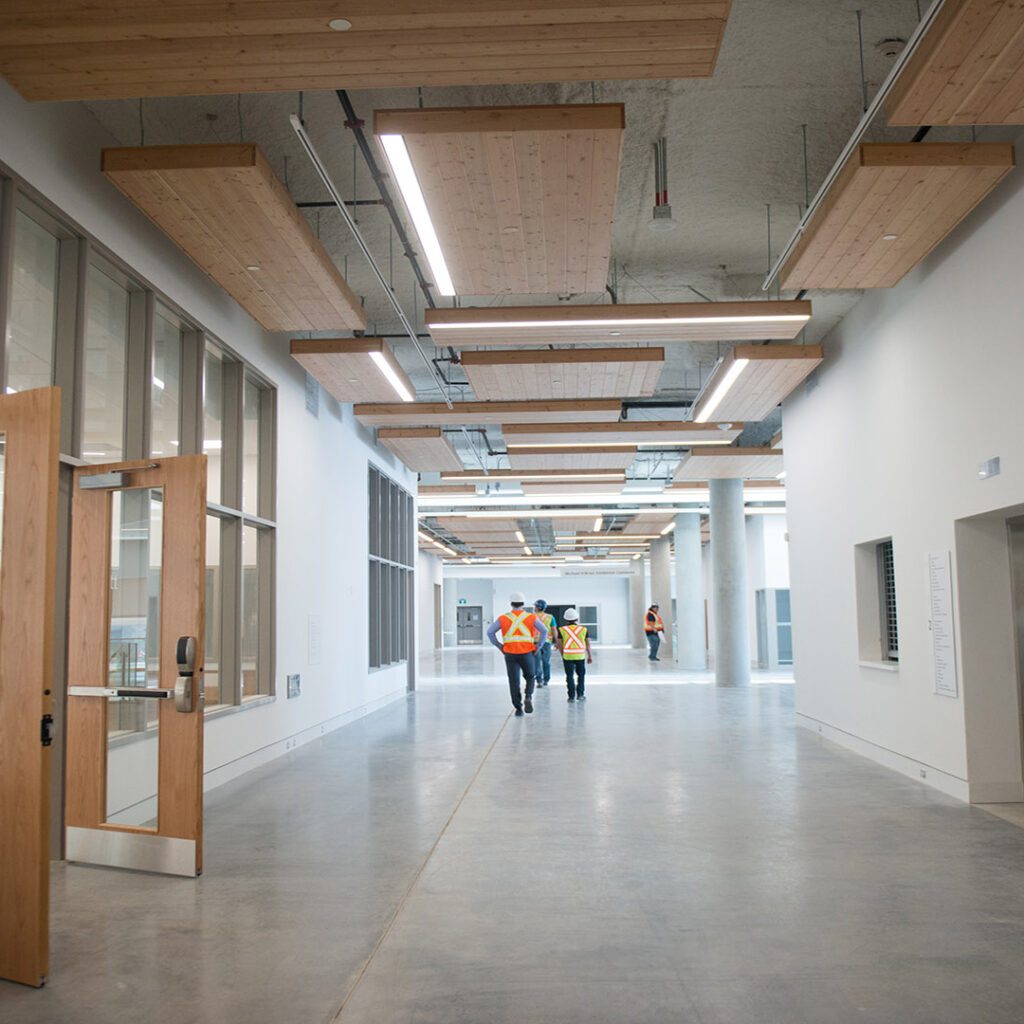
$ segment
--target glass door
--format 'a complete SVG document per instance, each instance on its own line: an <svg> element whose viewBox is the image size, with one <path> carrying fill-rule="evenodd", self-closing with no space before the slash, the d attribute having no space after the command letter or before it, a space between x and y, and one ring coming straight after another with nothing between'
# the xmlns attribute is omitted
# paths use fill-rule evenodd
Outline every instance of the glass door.
<svg viewBox="0 0 1024 1024"><path fill-rule="evenodd" d="M198 455L76 469L72 507L66 786L67 860L181 875L198 875L202 864L203 645L206 583L206 456Z"/></svg>
<svg viewBox="0 0 1024 1024"><path fill-rule="evenodd" d="M45 981L48 960L49 824L53 696L52 689L60 400L59 388L47 387L0 396L0 977L38 987Z"/></svg>

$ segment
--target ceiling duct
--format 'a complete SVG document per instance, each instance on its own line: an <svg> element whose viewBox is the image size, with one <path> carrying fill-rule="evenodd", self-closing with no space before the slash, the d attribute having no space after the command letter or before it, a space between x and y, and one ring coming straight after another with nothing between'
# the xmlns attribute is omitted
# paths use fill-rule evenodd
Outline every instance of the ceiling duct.
<svg viewBox="0 0 1024 1024"><path fill-rule="evenodd" d="M671 207L668 202L667 193L667 139L663 136L654 145L655 185L655 203L651 220L648 225L651 231L664 232L674 230L678 224L672 218Z"/></svg>

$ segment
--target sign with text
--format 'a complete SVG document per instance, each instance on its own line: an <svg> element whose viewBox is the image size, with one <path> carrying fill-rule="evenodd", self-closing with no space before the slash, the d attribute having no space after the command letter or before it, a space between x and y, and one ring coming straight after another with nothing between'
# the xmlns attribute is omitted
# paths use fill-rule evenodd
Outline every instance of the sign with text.
<svg viewBox="0 0 1024 1024"><path fill-rule="evenodd" d="M593 566L572 566L566 565L561 567L561 575L567 577L590 576L628 576L629 574L624 567L604 566L595 565Z"/></svg>
<svg viewBox="0 0 1024 1024"><path fill-rule="evenodd" d="M930 603L930 627L932 639L933 669L936 694L953 697L958 697L958 686L952 601L950 555L949 550L928 553L928 568Z"/></svg>

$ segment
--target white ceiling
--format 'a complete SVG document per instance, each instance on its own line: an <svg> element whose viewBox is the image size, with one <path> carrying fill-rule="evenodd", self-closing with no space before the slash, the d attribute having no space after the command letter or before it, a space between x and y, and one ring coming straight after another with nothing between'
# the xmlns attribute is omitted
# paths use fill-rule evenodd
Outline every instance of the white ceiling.
<svg viewBox="0 0 1024 1024"><path fill-rule="evenodd" d="M716 72L712 79L422 89L422 102L428 106L493 105L623 101L626 109L626 135L614 233L612 282L620 302L762 299L761 283L769 263L768 208L770 204L772 260L783 250L799 220L806 197L802 125L807 125L807 187L812 197L860 118L862 105L857 10L861 10L869 97L875 93L893 61L875 50L881 40L910 37L924 4L911 0L734 0ZM256 141L299 203L327 198L288 121L300 109L300 96L290 93L92 102L88 107L122 145ZM439 393L412 344L400 336L400 324L336 210L306 211L357 295L364 297L370 335L395 335L391 343L423 400L438 401ZM334 92L315 92L301 96L302 119L345 198L374 199L378 196ZM361 230L408 316L422 333L422 300L381 205L356 209ZM667 345L667 360L655 400L691 398L726 345ZM662 134L668 139L668 190L677 230L659 234L648 229L653 203L653 144ZM815 315L801 340L817 343L860 296L855 292L811 292ZM374 108L416 106L421 98L416 89L350 92L350 99L370 134ZM560 299L541 295L506 299L462 297L462 305L550 303ZM776 415L740 439L748 445L766 441L779 426ZM914 130L875 126L867 138L908 141ZM944 129L928 139L970 139L970 129ZM671 419L673 410L630 411L630 418ZM585 294L563 299L577 304L610 301L607 295ZM453 379L464 380L458 367L445 363L441 367ZM427 356L443 355L424 337ZM463 438L453 437L473 466Z"/></svg>

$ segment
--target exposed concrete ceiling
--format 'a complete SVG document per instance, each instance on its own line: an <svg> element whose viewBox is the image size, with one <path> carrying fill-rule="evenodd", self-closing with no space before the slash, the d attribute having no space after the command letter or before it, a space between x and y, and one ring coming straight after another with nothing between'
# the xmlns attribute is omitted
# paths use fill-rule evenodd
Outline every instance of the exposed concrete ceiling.
<svg viewBox="0 0 1024 1024"><path fill-rule="evenodd" d="M374 109L392 107L624 102L626 111L626 137L616 213L611 281L620 302L764 299L761 284L770 262L782 251L800 219L807 196L813 196L860 118L863 100L857 10L861 10L867 95L873 96L893 63L875 45L887 39L908 39L925 4L911 0L734 0L716 72L711 79L355 91L348 95L370 133ZM88 107L122 145L253 141L258 143L298 203L328 200L288 120L299 111L337 187L346 198L374 201L378 194L333 91L92 102ZM367 334L387 336L423 401L438 401L438 389L413 345L402 336L401 325L336 209L305 211L368 312ZM407 315L421 333L423 301L382 206L357 206L358 225ZM654 400L691 399L727 346L706 343L671 345ZM653 144L663 135L668 139L668 196L678 228L658 234L648 228L654 200ZM815 312L802 340L818 343L859 298L858 292L811 292ZM463 305L609 302L608 294L462 298ZM778 429L778 414L740 438L744 444L764 442ZM906 141L914 131L875 126L867 138ZM632 408L628 418L666 419L666 409ZM970 139L970 129L945 129L929 138ZM459 366L441 362L440 368L451 380L464 381ZM456 436L468 466L476 464L463 439ZM473 398L467 389L453 388L452 397ZM423 339L427 356L444 355Z"/></svg>

